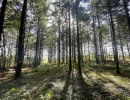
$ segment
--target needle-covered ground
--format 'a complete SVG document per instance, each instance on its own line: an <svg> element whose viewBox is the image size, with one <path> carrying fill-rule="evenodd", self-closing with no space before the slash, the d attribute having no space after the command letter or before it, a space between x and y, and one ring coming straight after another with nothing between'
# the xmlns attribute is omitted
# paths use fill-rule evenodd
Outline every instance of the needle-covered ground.
<svg viewBox="0 0 130 100"><path fill-rule="evenodd" d="M119 75L115 74L115 67L113 63L101 64L100 65L95 67L94 63L89 63L88 65L87 63L82 65L82 75L79 75L76 70L76 68L73 68L73 70L71 74L67 73L64 69L65 65L60 67L56 65L42 65L37 68L33 69L24 69L22 78L15 80L10 79L9 75L5 78L1 78L0 81L0 100L130 100L130 69L129 64L124 63L120 64L121 66L121 72L124 74Z"/></svg>

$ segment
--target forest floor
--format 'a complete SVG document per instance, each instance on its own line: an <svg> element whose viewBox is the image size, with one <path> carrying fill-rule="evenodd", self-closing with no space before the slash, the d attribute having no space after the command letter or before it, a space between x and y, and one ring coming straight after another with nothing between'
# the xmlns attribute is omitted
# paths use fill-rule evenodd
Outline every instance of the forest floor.
<svg viewBox="0 0 130 100"><path fill-rule="evenodd" d="M2 76L0 78L0 100L130 100L130 64L128 63L121 63L120 65L122 74L120 75L115 74L115 68L114 63L107 63L106 65L102 64L96 67L93 63L88 63L90 64L82 64L82 75L79 75L76 70L77 69L73 69L72 73L68 74L64 69L65 66L58 67L57 65L53 65L49 64L45 65L42 65L37 68L33 69L27 68L23 70L23 76L19 79L15 80L11 78L14 72L15 71L9 71L5 73L8 75Z"/></svg>

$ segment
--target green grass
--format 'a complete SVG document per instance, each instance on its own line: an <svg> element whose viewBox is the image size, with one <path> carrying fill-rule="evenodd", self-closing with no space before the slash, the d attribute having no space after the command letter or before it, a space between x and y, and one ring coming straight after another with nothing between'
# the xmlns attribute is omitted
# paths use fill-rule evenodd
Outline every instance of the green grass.
<svg viewBox="0 0 130 100"><path fill-rule="evenodd" d="M130 94L130 69L129 67L130 65L128 62L124 62L120 63L120 67L121 73L120 75L116 74L116 68L114 62L108 62L105 64L101 63L97 66L95 65L97 64L95 64L91 62L92 63L87 63L82 69L84 74L87 74L88 77L91 77L91 79L98 83L102 84L102 88L104 88L111 93L117 96L118 96L119 100L130 100L130 95L129 96L126 94Z"/></svg>
<svg viewBox="0 0 130 100"><path fill-rule="evenodd" d="M71 75L67 75L67 71L66 73L64 69L65 66L59 66L51 64L45 64L41 65L36 68L29 69L23 72L23 74L22 78L15 80L6 81L2 83L0 83L0 99L5 100L18 100L19 97L19 100L59 100L62 98L66 100L75 100L73 99L80 100L86 100L87 97L88 99L89 100L97 100L98 98L102 98L102 100L130 100L130 83L130 77L129 79L130 74L129 67L129 63L123 62L125 63L120 63L121 71L122 75L117 75L115 70L115 66L114 62L107 62L106 64L100 63L97 67L94 62L90 62L90 63L87 62L82 64L82 76L78 75L76 69L73 69L73 71Z"/></svg>
<svg viewBox="0 0 130 100"><path fill-rule="evenodd" d="M63 66L59 67L55 65L41 65L40 67L26 71L23 73L23 77L21 79L13 80L8 82L2 83L0 89L3 91L0 91L0 99L5 100L8 98L10 99L8 100L18 100L16 99L20 98L20 100L24 99L27 100L41 100L41 98L45 98L44 99L47 100L46 98L49 98L51 94L50 94L51 92L50 91L52 83L58 80L59 77L63 77L64 72L64 68L62 67Z"/></svg>

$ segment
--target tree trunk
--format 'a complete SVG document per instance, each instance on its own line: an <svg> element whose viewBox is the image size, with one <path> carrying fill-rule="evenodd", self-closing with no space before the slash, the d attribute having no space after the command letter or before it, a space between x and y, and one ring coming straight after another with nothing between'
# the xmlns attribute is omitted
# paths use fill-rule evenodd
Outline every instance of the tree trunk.
<svg viewBox="0 0 130 100"><path fill-rule="evenodd" d="M129 60L130 58L130 51L128 41L128 39L126 39L127 47L128 54L129 56Z"/></svg>
<svg viewBox="0 0 130 100"><path fill-rule="evenodd" d="M66 63L65 62L65 57L64 59L65 55L65 48L64 41L65 43L64 38L64 26L62 26L62 32L63 30L62 35L62 64Z"/></svg>
<svg viewBox="0 0 130 100"><path fill-rule="evenodd" d="M116 41L115 30L113 21L113 17L110 4L110 0L108 0L108 8L110 15L110 19L112 31L112 38L114 49L114 60L116 64L116 73L119 74L120 74L120 70L119 65L118 56L117 45Z"/></svg>
<svg viewBox="0 0 130 100"><path fill-rule="evenodd" d="M24 44L25 32L25 28L26 16L27 4L27 0L24 0L24 2L21 15L20 27L19 34L19 38L18 51L18 57L16 70L15 74L15 78L17 78L21 76L21 70L23 65L24 55Z"/></svg>
<svg viewBox="0 0 130 100"><path fill-rule="evenodd" d="M123 45L120 32L120 27L118 28L119 30L119 34L120 46L122 54L122 59L124 62L125 59L124 54Z"/></svg>
<svg viewBox="0 0 130 100"><path fill-rule="evenodd" d="M36 45L35 50L36 48L35 55L35 62L34 67L36 68L38 65L38 55L39 57L38 53L39 55L38 49L39 51L39 17L37 20L37 34L36 41Z"/></svg>
<svg viewBox="0 0 130 100"><path fill-rule="evenodd" d="M61 22L60 15L59 16L59 21L58 19L59 28L59 32L58 45L58 66L60 66L60 53L61 55L60 51L61 53L60 48L60 39L61 29L60 31L61 25L60 27Z"/></svg>
<svg viewBox="0 0 130 100"><path fill-rule="evenodd" d="M90 53L89 46L90 42L89 44L90 38L89 36L88 39L88 61L90 62L91 61L90 58Z"/></svg>
<svg viewBox="0 0 130 100"><path fill-rule="evenodd" d="M3 59L3 70L6 70L6 65L5 67L6 63L6 55L5 42L6 42L5 39L5 33L3 31L3 50L4 48L3 52L4 50Z"/></svg>
<svg viewBox="0 0 130 100"><path fill-rule="evenodd" d="M75 44L76 40L75 31L75 27L73 27L73 31L74 37L73 36L74 40L74 44L73 42L74 48L74 63L76 66L76 42ZM74 25L73 24L73 26L74 26Z"/></svg>
<svg viewBox="0 0 130 100"><path fill-rule="evenodd" d="M68 11L69 17L69 72L73 71L72 70L71 55L71 32L70 19L70 1L68 0L69 8L68 6L69 11L68 9L69 13Z"/></svg>
<svg viewBox="0 0 130 100"><path fill-rule="evenodd" d="M78 68L79 74L82 74L81 69L81 59L80 50L80 46L79 33L79 27L78 14L78 0L76 0L76 15L77 29L77 42L78 56Z"/></svg>
<svg viewBox="0 0 130 100"><path fill-rule="evenodd" d="M3 27L5 14L6 6L7 4L7 0L3 0L1 9L0 16L0 42L1 40L1 35L3 31Z"/></svg>
<svg viewBox="0 0 130 100"><path fill-rule="evenodd" d="M125 12L126 14L128 26L129 32L129 36L130 34L130 21L129 12L126 0L123 0Z"/></svg>
<svg viewBox="0 0 130 100"><path fill-rule="evenodd" d="M67 23L66 28L66 66L68 63L68 26L67 28L68 24Z"/></svg>
<svg viewBox="0 0 130 100"><path fill-rule="evenodd" d="M102 62L104 62L105 64L104 55L103 47L102 40L102 34L100 24L99 15L97 17L98 21L99 33L99 42L100 48L101 58ZM99 9L98 8L98 12L99 14Z"/></svg>
<svg viewBox="0 0 130 100"><path fill-rule="evenodd" d="M95 52L96 64L98 65L99 64L98 53L98 48L96 36L95 27L95 23L94 14L93 16L93 28L94 36L94 40Z"/></svg>

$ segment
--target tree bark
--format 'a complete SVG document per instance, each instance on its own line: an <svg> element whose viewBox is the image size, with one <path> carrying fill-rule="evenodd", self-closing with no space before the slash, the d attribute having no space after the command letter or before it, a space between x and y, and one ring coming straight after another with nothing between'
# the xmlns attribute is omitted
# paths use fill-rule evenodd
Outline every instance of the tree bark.
<svg viewBox="0 0 130 100"><path fill-rule="evenodd" d="M94 40L95 52L96 64L98 65L99 64L98 53L98 48L96 36L95 27L95 23L94 14L93 16L93 28L94 36Z"/></svg>
<svg viewBox="0 0 130 100"><path fill-rule="evenodd" d="M60 66L60 53L61 55L60 51L61 53L60 48L60 41L61 31L60 27L61 29L61 24L60 26L61 22L60 15L59 16L58 22L59 26L59 32L58 45L58 66Z"/></svg>
<svg viewBox="0 0 130 100"><path fill-rule="evenodd" d="M120 46L122 54L122 60L124 61L125 60L124 53L123 45L120 32L120 26L119 29L119 34Z"/></svg>
<svg viewBox="0 0 130 100"><path fill-rule="evenodd" d="M0 42L1 40L1 35L3 31L3 27L5 14L6 6L7 4L7 0L3 0L1 9L0 16Z"/></svg>
<svg viewBox="0 0 130 100"><path fill-rule="evenodd" d="M126 0L123 0L124 6L125 11L127 20L129 32L129 36L130 34L130 21L129 12Z"/></svg>
<svg viewBox="0 0 130 100"><path fill-rule="evenodd" d="M4 50L3 59L3 70L6 70L6 53L5 42L6 42L5 39L5 33L3 31L3 52Z"/></svg>
<svg viewBox="0 0 130 100"><path fill-rule="evenodd" d="M81 69L81 59L80 50L80 46L79 33L79 24L78 17L79 19L78 14L78 0L76 0L76 20L77 24L76 22L77 26L77 42L78 56L78 68L79 74L82 74Z"/></svg>
<svg viewBox="0 0 130 100"><path fill-rule="evenodd" d="M120 74L120 70L119 65L118 56L117 45L116 41L115 30L113 21L113 17L111 8L110 4L110 0L108 0L108 8L110 16L110 19L112 31L112 38L113 44L114 48L113 46L114 50L114 60L116 64L116 73L119 74Z"/></svg>
<svg viewBox="0 0 130 100"><path fill-rule="evenodd" d="M99 44L100 48L101 58L102 62L106 63L105 62L104 57L103 45L102 40L102 35L101 28L100 24L99 15L97 17L99 30ZM99 14L99 10L98 8L98 12Z"/></svg>
<svg viewBox="0 0 130 100"><path fill-rule="evenodd" d="M18 51L18 57L16 70L15 74L15 78L21 77L21 70L23 66L24 54L24 45L25 31L26 15L27 5L27 0L24 0L24 2L22 10L20 24L19 37Z"/></svg>
<svg viewBox="0 0 130 100"><path fill-rule="evenodd" d="M69 17L69 72L73 71L72 70L71 55L71 32L70 19L70 1L68 0L69 8L68 6L69 11L68 9L69 13L68 11Z"/></svg>

